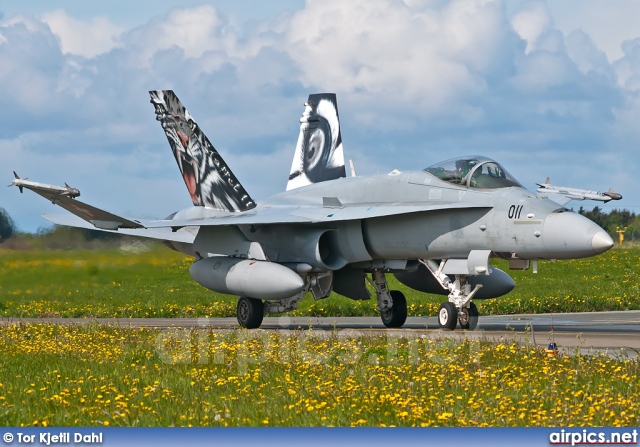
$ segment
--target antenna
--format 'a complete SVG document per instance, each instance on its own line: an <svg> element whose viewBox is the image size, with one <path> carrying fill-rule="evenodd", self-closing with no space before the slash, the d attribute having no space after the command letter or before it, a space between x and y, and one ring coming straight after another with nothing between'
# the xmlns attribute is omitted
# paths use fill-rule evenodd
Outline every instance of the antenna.
<svg viewBox="0 0 640 447"><path fill-rule="evenodd" d="M351 174L351 177L356 177L356 173L354 165L353 160L350 159L349 162Z"/></svg>

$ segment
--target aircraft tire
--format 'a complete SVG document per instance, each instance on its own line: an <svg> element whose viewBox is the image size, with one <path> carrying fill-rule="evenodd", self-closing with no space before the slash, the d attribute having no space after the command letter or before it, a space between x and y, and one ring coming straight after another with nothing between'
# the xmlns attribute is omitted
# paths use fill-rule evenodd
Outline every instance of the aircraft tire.
<svg viewBox="0 0 640 447"><path fill-rule="evenodd" d="M438 322L441 329L448 330L453 330L456 328L458 321L458 313L457 309L453 303L449 302L445 302L441 304L438 313Z"/></svg>
<svg viewBox="0 0 640 447"><path fill-rule="evenodd" d="M262 300L243 296L238 298L237 311L237 319L240 326L249 329L259 328L263 320L264 314L264 305Z"/></svg>
<svg viewBox="0 0 640 447"><path fill-rule="evenodd" d="M459 314L460 325L462 329L469 330L475 330L477 326L479 317L479 313L477 308L475 304L471 301L469 308L464 308ZM467 315L463 316L463 313ZM465 321L465 323L462 322Z"/></svg>
<svg viewBox="0 0 640 447"><path fill-rule="evenodd" d="M407 305L405 296L401 291L395 290L391 290L390 293L393 303L392 308L381 313L381 318L384 325L389 328L398 328L402 327L406 320L407 316Z"/></svg>

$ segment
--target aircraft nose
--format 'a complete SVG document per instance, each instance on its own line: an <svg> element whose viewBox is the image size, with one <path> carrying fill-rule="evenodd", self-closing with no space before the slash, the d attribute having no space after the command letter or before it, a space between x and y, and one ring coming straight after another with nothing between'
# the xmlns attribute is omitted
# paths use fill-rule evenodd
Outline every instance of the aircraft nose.
<svg viewBox="0 0 640 447"><path fill-rule="evenodd" d="M559 212L550 214L545 220L542 231L543 244L544 244L547 258L564 259L582 258L600 254L613 247L613 240L601 227L585 217L574 212Z"/></svg>
<svg viewBox="0 0 640 447"><path fill-rule="evenodd" d="M593 237L591 243L593 250L598 254L602 253L610 249L614 246L614 242L610 235L603 231L598 231Z"/></svg>

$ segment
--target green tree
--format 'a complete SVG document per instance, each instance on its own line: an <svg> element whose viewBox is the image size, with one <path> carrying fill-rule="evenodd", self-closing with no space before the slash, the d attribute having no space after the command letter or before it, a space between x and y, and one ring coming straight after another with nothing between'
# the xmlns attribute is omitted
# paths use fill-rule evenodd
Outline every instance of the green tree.
<svg viewBox="0 0 640 447"><path fill-rule="evenodd" d="M13 220L8 213L4 208L0 208L0 243L4 242L7 239L12 236L15 231L15 224Z"/></svg>

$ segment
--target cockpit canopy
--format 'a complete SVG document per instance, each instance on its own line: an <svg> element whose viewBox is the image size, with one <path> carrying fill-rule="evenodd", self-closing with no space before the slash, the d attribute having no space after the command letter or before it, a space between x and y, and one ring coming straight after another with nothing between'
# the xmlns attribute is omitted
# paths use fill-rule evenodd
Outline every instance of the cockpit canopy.
<svg viewBox="0 0 640 447"><path fill-rule="evenodd" d="M424 170L446 182L458 185L481 189L494 189L510 187L521 187L523 186L500 165L496 162L486 157L480 156L468 156L448 160L434 165Z"/></svg>

